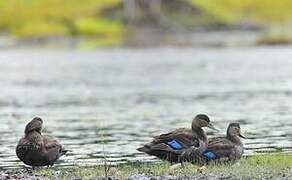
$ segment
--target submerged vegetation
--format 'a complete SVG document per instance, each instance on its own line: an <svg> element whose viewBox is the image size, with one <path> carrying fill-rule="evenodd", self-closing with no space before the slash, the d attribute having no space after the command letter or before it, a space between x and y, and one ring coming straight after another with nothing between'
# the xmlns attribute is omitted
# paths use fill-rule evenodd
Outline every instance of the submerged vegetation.
<svg viewBox="0 0 292 180"><path fill-rule="evenodd" d="M215 1L209 0L184 0L182 1L174 0L149 1L141 0L132 1L124 0L36 0L0 0L0 31L12 35L21 39L27 39L49 37L81 37L90 40L87 44L114 45L120 44L127 38L133 34L136 29L147 26L159 28L184 29L192 30L197 27L211 26L216 28L216 26L230 26L240 24L249 24L253 26L268 27L281 26L286 23L285 29L291 30L289 23L291 23L292 13L291 9L292 5L292 1L288 0L277 1L271 0L219 0Z"/></svg>
<svg viewBox="0 0 292 180"><path fill-rule="evenodd" d="M113 166L107 172L108 176L119 179L128 179L128 177L136 177L132 179L144 177L162 176L171 177L183 177L187 178L206 177L212 177L215 179L223 178L236 179L287 179L292 178L292 154L267 154L265 155L259 155L243 158L234 164L208 164L202 171L198 171L198 166L190 164L187 164L183 167L172 168L170 164L166 162L152 163L132 163ZM50 179L54 178L63 179L79 179L92 179L105 176L104 166L96 166L94 167L83 167L61 168L56 167L50 168L43 168L34 170L31 175L41 177L44 179Z"/></svg>

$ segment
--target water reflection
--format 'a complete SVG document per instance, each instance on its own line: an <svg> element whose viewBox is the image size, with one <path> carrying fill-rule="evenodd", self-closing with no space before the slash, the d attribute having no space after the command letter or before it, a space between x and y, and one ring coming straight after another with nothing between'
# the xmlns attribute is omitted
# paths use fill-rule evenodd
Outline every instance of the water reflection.
<svg viewBox="0 0 292 180"><path fill-rule="evenodd" d="M45 133L57 137L70 151L68 155L63 158L57 166L93 165L102 163L104 157L113 163L121 163L137 161L156 161L158 160L136 151L136 147L150 140L152 136L179 127L190 127L191 120L196 113L207 113L221 130L219 134L224 134L230 120L240 122L244 134L250 138L243 141L247 148L246 155L274 151L292 151L292 127L291 118L292 70L292 50L288 48L214 49L162 49L132 50L99 50L95 52L83 51L58 51L54 52L29 50L23 51L8 51L0 53L0 79L1 85L0 94L0 117L1 121L0 132L0 168L14 168L21 167L22 163L17 160L14 150L17 141L23 134L23 130L26 123L35 116L40 116L44 118ZM210 136L216 135L211 131L207 130Z"/></svg>

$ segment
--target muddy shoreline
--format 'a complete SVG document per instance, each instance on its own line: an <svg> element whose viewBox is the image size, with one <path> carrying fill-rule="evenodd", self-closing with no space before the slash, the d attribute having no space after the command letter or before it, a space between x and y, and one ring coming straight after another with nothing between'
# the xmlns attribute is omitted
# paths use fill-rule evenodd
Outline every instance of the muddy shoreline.
<svg viewBox="0 0 292 180"><path fill-rule="evenodd" d="M248 174L245 176L237 176L234 174L230 172L230 174L221 173L199 173L196 175L180 175L176 176L170 175L160 175L156 176L144 174L133 174L126 179L131 180L192 180L219 180L228 179L232 180L249 179L276 179L287 180L291 178L292 174L288 174L282 173L271 175L273 174L269 174L261 176L261 178L257 178L253 176L249 176ZM56 171L51 177L41 175L30 171L21 170L16 172L14 171L5 171L0 173L0 180L20 179L23 180L32 180L53 179L64 179L61 177L59 177L60 171ZM116 178L113 176L104 177L106 176L85 177L77 176L72 176L72 177L68 179L75 179L73 180L82 179L105 180L117 180L120 178Z"/></svg>
<svg viewBox="0 0 292 180"><path fill-rule="evenodd" d="M74 180L81 179L108 180L115 179L124 180L122 179L133 180L187 180L192 179L197 180L201 180L205 179L209 180L236 179L276 179L285 180L292 179L292 153L281 153L279 154L272 154L258 155L250 157L244 157L234 164L209 164L203 169L193 164L185 164L185 166L173 166L167 162L151 163L136 162L136 163L113 166L106 168L104 166L80 167L62 168L57 166L49 168L37 168L33 170L29 168L16 169L12 170L6 170L0 171L0 180L18 179L29 180L56 179L70 179ZM109 169L106 172L105 169Z"/></svg>

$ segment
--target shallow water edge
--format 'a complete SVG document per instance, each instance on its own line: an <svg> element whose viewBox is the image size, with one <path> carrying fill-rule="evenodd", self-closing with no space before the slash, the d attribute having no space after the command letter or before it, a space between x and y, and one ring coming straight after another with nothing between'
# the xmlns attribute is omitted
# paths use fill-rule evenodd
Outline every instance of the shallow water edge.
<svg viewBox="0 0 292 180"><path fill-rule="evenodd" d="M147 162L157 161L157 159L137 151L136 148L150 141L154 135L158 135L182 127L189 128L193 117L199 113L206 113L220 132L216 133L206 129L208 137L225 135L228 122L240 122L243 134L249 138L243 140L246 155L256 154L266 152L292 152L291 116L292 74L291 67L292 47L230 48L170 48L136 49L101 49L94 51L56 50L8 50L0 52L0 118L1 122L0 131L0 168L9 169L23 167L15 154L15 147L18 141L23 135L24 126L34 117L39 115L44 121L44 129L43 134L51 136L59 140L71 152L60 160L60 165L65 167L80 166L101 165L104 155L113 164L121 164L138 161Z"/></svg>

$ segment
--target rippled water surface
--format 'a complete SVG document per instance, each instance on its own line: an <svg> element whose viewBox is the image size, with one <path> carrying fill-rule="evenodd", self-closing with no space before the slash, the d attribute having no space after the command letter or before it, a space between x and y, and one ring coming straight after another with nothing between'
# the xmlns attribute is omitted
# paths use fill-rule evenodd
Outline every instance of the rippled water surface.
<svg viewBox="0 0 292 180"><path fill-rule="evenodd" d="M22 166L22 163L18 161L14 150L18 140L22 136L25 124L35 116L41 116L44 120L44 133L58 138L71 152L61 160L58 166L84 165L91 165L101 163L104 156L114 163L121 163L131 161L156 161L157 159L137 152L136 147L150 140L152 136L180 127L190 127L191 120L198 113L208 113L216 126L221 130L218 134L224 134L229 121L236 121L241 122L243 133L250 138L243 141L247 149L245 153L250 154L268 151L292 151L292 47L279 48L213 49L177 49L173 48L151 49L137 49L82 51L12 50L0 51L0 145L0 168L13 168ZM207 130L212 137L214 132Z"/></svg>

